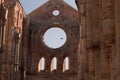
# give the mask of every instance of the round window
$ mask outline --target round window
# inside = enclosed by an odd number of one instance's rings
[[[55,10],[51,13],[55,16],[57,16],[61,13],[60,12],[59,10]]]
[[[45,32],[43,37],[44,39],[43,40],[47,47],[48,46],[50,48],[54,49],[62,47],[65,43],[67,39],[67,37],[65,31],[63,29],[56,27],[52,28],[50,28]]]

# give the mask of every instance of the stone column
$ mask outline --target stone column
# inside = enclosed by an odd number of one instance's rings
[[[2,30],[1,34],[2,32],[1,39],[2,37],[1,46],[1,51],[3,52],[0,53],[1,55],[1,66],[0,64],[1,68],[1,72],[0,76],[1,78],[0,79],[3,80],[7,80],[8,78],[7,74],[8,76],[7,69],[8,65],[8,61],[6,57],[7,57],[6,54],[5,44],[6,34],[7,18],[8,12],[7,14],[8,10],[7,8],[3,6],[2,13],[3,11],[2,16],[2,23],[1,28],[2,26],[1,30],[2,28],[1,32]]]
[[[87,67],[86,62],[86,0],[76,0],[76,3],[78,7],[79,14],[80,28],[80,38],[79,47],[79,51],[80,55],[79,53],[78,55],[79,65],[78,63],[79,68],[78,75],[79,73],[78,78],[78,80],[84,80],[84,73],[86,70],[86,65]]]
[[[27,35],[29,34],[28,30],[29,32],[29,20],[26,16],[23,20],[23,24],[22,33],[21,45],[19,46],[21,47],[20,50],[20,66],[21,76],[21,80],[25,80],[26,76],[25,73],[26,75],[26,66],[30,66],[28,65],[26,65],[26,60],[30,60],[27,58],[26,57],[26,56],[29,57],[28,54],[28,46],[29,48],[28,43],[28,37],[31,37]],[[30,52],[29,51],[29,53],[30,53]]]
[[[111,80],[111,69],[110,65],[112,58],[111,54],[112,55],[113,53],[114,55],[113,50],[112,46],[114,45],[115,37],[115,29],[114,14],[114,1],[116,0],[102,0],[102,30],[101,45],[101,80]]]
[[[114,80],[119,80],[120,78],[120,0],[115,0],[115,23],[116,37],[116,48],[115,46],[116,50],[115,48],[116,52],[115,59],[116,62],[114,66],[116,66],[114,77]]]
[[[101,42],[100,44],[101,36],[101,0],[92,0],[92,8],[91,6],[92,10],[92,13],[91,11],[92,15],[92,19],[93,23],[92,28],[93,26],[93,35],[92,33],[93,37],[92,39],[93,41],[93,45],[91,46],[92,52],[91,52],[88,54],[92,53],[90,58],[94,58],[90,60],[94,60],[91,62],[94,63],[88,66],[93,66],[93,67],[92,71],[88,72],[90,73],[90,78],[93,80],[101,80],[100,76],[101,78],[101,69],[100,64],[101,66],[100,57],[100,53],[101,55],[100,48]]]

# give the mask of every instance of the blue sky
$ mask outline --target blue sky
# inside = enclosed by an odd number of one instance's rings
[[[56,28],[58,27],[54,28],[56,27],[52,28],[51,28],[46,31],[44,35],[44,41],[47,46],[54,49],[59,48],[64,45],[67,39],[67,37],[65,31],[60,28]]]
[[[43,4],[49,0],[20,0],[21,3],[26,13],[29,13]],[[66,2],[70,5],[76,9],[77,9],[75,2],[75,0],[63,0]]]

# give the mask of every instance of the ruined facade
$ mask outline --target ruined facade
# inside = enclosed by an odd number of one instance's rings
[[[25,14],[24,10],[18,0],[0,0],[0,80],[119,80],[120,78],[120,57],[120,45],[120,8],[120,0],[77,0],[75,1],[78,8],[78,12],[62,0],[50,0],[29,14]],[[55,27],[59,28],[64,30],[67,36],[67,40],[63,46],[59,48],[53,49],[47,46],[44,42],[43,37],[46,31]],[[65,60],[69,60],[68,67],[64,63]],[[60,12],[56,15],[52,13],[56,10]],[[54,62],[57,62],[56,67],[54,67]],[[44,63],[44,67],[41,67],[42,63]]]
[[[32,12],[28,15],[29,19],[29,24],[25,26],[27,26],[29,27],[25,29],[26,34],[23,35],[28,39],[24,40],[23,39],[24,45],[24,47],[26,42],[26,51],[27,53],[25,55],[26,61],[25,65],[26,69],[26,79],[29,80],[39,80],[37,79],[46,80],[48,79],[53,80],[61,80],[59,79],[67,80],[65,79],[72,80],[76,80],[78,66],[77,65],[78,44],[79,44],[79,26],[78,13],[75,9],[68,5],[63,1],[59,0],[51,0],[49,1],[38,8]],[[67,35],[67,40],[65,44],[61,47],[59,48],[53,49],[45,45],[45,44],[43,41],[43,37],[46,31],[52,28],[57,28],[55,27],[63,29]],[[43,70],[38,71],[38,65],[39,61],[43,58],[45,61],[45,69]],[[69,62],[69,69],[63,72],[63,65],[65,58],[67,58],[68,56]],[[56,59],[56,63],[57,63],[56,69],[53,69],[52,71],[52,64],[54,67],[54,59]],[[59,11],[59,14],[57,15],[53,14],[54,11]],[[66,11],[69,10],[70,12]],[[53,64],[52,62],[53,59]]]
[[[19,59],[20,45],[22,33],[22,24],[23,18],[25,15],[24,11],[22,7],[19,3],[19,1],[13,0],[1,0],[0,3],[0,80],[15,80],[19,78],[19,79],[21,78],[17,75],[20,75],[20,73],[18,69],[19,63]]]

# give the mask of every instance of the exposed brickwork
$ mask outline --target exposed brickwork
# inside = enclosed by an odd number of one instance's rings
[[[29,28],[30,32],[29,37],[28,43],[29,42],[27,57],[26,62],[27,75],[27,80],[38,80],[38,76],[40,80],[42,78],[46,80],[53,80],[51,79],[57,80],[58,78],[58,80],[62,78],[64,80],[76,80],[78,66],[77,65],[78,63],[77,58],[77,54],[79,54],[78,50],[79,38],[79,25],[78,12],[73,8],[68,5],[64,2],[60,0],[51,0],[46,3],[32,12],[28,15],[30,19],[33,19],[30,22]],[[46,46],[42,40],[43,40],[43,36],[45,31],[52,27],[59,27],[63,29],[66,33],[67,35],[67,41],[63,47],[56,49],[51,49]],[[44,71],[38,73],[38,66],[39,60],[43,57],[44,57],[46,61],[45,64],[46,65]],[[69,63],[70,68],[69,71],[63,72],[63,62],[65,58],[65,57],[69,57],[70,61]],[[55,57],[58,59],[57,66],[57,70],[53,72],[50,71],[51,66],[51,62],[53,58],[54,57]],[[51,13],[55,10],[59,10],[60,12],[61,13],[57,16],[55,16]]]
[[[119,0],[96,0],[76,0],[77,4],[79,8],[79,12],[81,15],[81,19],[80,24],[81,22],[80,35],[81,35],[80,40],[80,53],[81,57],[80,61],[81,61],[80,71],[81,69],[83,74],[80,73],[79,79],[82,80],[118,80],[120,79],[119,72],[120,68],[118,68],[119,62],[118,62],[119,60],[117,56],[120,54],[118,45],[119,43],[119,39],[118,35],[120,36],[118,33],[119,28],[117,27],[119,24],[118,18],[120,17],[118,7],[119,9]],[[82,70],[83,68],[84,66],[84,70]],[[117,32],[117,34],[115,33]],[[116,30],[117,28],[117,31]]]
[[[22,21],[25,14],[22,7],[18,1],[14,0],[1,0],[2,2],[2,4],[0,4],[0,80],[13,80],[20,79],[20,72],[18,68],[19,62],[19,53],[20,41],[22,30]],[[11,2],[8,2],[9,1]]]
[[[50,0],[46,3],[32,12],[28,15],[26,15],[21,5],[18,0],[0,0],[0,80],[120,80],[120,0],[75,0],[78,7],[79,14],[71,7],[61,0]],[[45,31],[50,28],[55,26],[57,26],[63,29],[66,33],[68,38],[66,43],[61,48],[55,49],[51,49],[46,46],[42,40]],[[64,72],[62,71],[63,67],[63,62],[65,57],[69,57],[70,61],[70,67],[69,71]],[[41,57],[45,57],[45,70],[38,73],[38,64]],[[50,69],[51,61],[54,56],[58,59],[57,66],[57,70],[51,72]],[[60,15],[55,16],[51,13],[55,10],[60,10]]]

